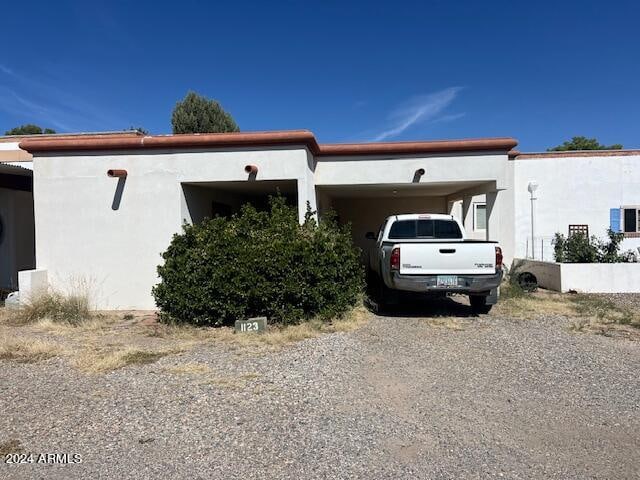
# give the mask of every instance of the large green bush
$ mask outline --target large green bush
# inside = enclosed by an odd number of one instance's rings
[[[624,233],[618,233],[608,229],[607,236],[608,240],[601,240],[594,236],[589,237],[583,234],[576,233],[566,237],[562,234],[556,233],[553,241],[555,262],[563,263],[608,263],[629,262],[633,260],[635,256],[633,252],[629,251],[619,254],[620,247],[624,237]]]
[[[157,268],[161,282],[153,288],[153,294],[164,321],[185,322],[197,325],[228,325],[235,320],[255,316],[266,316],[273,322],[289,324],[318,316],[326,320],[340,315],[355,304],[363,288],[364,274],[359,259],[359,251],[354,245],[348,228],[339,226],[330,218],[317,224],[308,210],[304,224],[299,225],[297,210],[279,196],[270,198],[270,211],[258,211],[251,205],[244,205],[240,212],[230,218],[216,217],[195,225],[185,225],[183,233],[175,235],[167,251],[163,253],[164,264]]]

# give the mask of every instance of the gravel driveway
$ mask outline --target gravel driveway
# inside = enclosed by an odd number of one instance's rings
[[[66,465],[0,465],[0,478],[134,478],[237,479],[258,478],[511,478],[637,478],[640,467],[640,342],[568,331],[568,321],[559,317],[516,320],[496,316],[466,317],[466,307],[454,306],[455,320],[424,317],[424,311],[417,307],[385,317],[375,316],[360,330],[307,340],[276,353],[248,354],[221,347],[200,347],[182,355],[165,357],[153,364],[133,366],[104,375],[88,375],[77,372],[58,359],[31,365],[2,362],[0,393],[0,442],[18,440],[25,452],[81,453],[83,463]],[[213,382],[198,374],[167,374],[172,365],[188,362],[205,363],[221,376]]]

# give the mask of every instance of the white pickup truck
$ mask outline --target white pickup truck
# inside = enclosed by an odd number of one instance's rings
[[[369,280],[374,286],[374,294],[380,307],[398,302],[400,292],[416,292],[438,296],[455,293],[468,295],[472,309],[475,313],[487,313],[498,300],[498,290],[502,277],[502,251],[497,242],[466,239],[463,226],[452,215],[434,214],[406,214],[389,216],[382,225],[377,236],[372,232],[367,233],[367,238],[376,241],[370,250],[368,268]]]

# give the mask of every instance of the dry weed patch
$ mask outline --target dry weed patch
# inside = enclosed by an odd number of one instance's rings
[[[429,325],[437,327],[441,327],[456,331],[464,331],[467,323],[463,321],[458,318],[450,317],[435,317],[433,318],[428,318],[426,321]]]
[[[165,356],[181,352],[183,349],[147,350],[129,346],[116,346],[116,348],[87,348],[76,356],[72,362],[76,368],[86,373],[103,373],[115,370],[131,365],[147,364],[152,363]]]
[[[195,363],[190,363],[182,364],[170,367],[166,369],[169,373],[175,374],[188,375],[200,375],[207,374],[211,372],[211,368],[207,365],[202,363]]]
[[[15,439],[11,439],[4,442],[0,443],[0,457],[3,457],[7,455],[12,454],[20,453],[24,451],[19,440]]]
[[[0,359],[9,360],[21,363],[33,363],[45,360],[56,356],[63,352],[58,345],[45,341],[37,339],[14,339],[4,336],[0,338]]]

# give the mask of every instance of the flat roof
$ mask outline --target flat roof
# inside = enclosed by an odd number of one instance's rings
[[[467,151],[508,151],[518,144],[514,138],[506,137],[450,140],[401,142],[354,143],[344,144],[319,144],[311,130],[289,130],[283,131],[221,133],[161,135],[152,136],[135,134],[55,137],[34,136],[21,141],[20,148],[29,152],[80,151],[156,149],[184,149],[214,147],[213,148],[258,146],[305,145],[315,156],[341,156],[395,154],[441,153]]]
[[[92,138],[135,137],[143,135],[138,131],[133,130],[131,131],[117,131],[68,133],[46,134],[16,135],[10,135],[0,136],[0,161],[21,162],[32,161],[32,154],[19,146],[22,142],[34,139],[41,140],[60,140],[64,139],[71,140],[79,138],[87,139]]]

